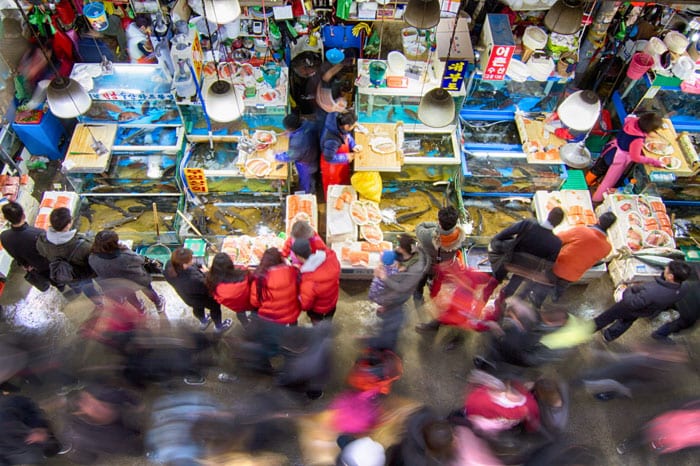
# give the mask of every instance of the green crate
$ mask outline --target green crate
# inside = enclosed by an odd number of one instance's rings
[[[561,185],[560,190],[588,190],[588,187],[585,178],[584,172],[581,170],[567,169],[567,177],[563,184]]]
[[[186,238],[184,242],[184,247],[193,250],[193,257],[205,257],[207,245],[206,241],[200,238]]]
[[[689,262],[700,262],[700,249],[696,246],[681,246],[680,249],[685,255],[685,260]]]

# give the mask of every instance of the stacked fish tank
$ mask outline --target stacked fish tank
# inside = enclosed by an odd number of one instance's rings
[[[116,124],[116,133],[110,147],[109,159],[104,171],[95,173],[75,167],[63,167],[68,182],[81,197],[79,228],[82,233],[94,233],[104,229],[113,229],[118,232],[120,239],[133,241],[134,246],[151,244],[157,241],[176,244],[179,219],[176,212],[184,206],[178,176],[184,138],[184,129],[171,87],[171,79],[158,65],[113,64],[112,73],[104,73],[98,64],[77,64],[73,70],[73,77],[91,76],[93,87],[88,91],[93,101],[90,109],[78,118],[81,123],[93,125]],[[160,237],[156,235],[156,217]]]

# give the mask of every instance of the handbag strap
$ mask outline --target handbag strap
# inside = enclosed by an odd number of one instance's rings
[[[81,244],[82,243],[86,241],[82,238],[78,238],[78,240],[76,244],[66,260],[69,263],[71,263],[71,261],[74,255]]]

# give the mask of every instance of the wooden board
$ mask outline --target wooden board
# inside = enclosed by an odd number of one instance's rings
[[[67,154],[63,163],[63,167],[67,173],[101,173],[106,171],[109,165],[112,148],[117,130],[117,125],[113,124],[97,125],[92,125],[78,124],[76,127],[68,149]],[[92,149],[93,138],[102,142],[109,152],[107,154],[100,156]]]
[[[379,124],[361,123],[369,132],[365,134],[355,131],[354,136],[356,143],[362,147],[362,151],[356,154],[354,161],[354,171],[375,171],[400,172],[403,161],[402,145],[403,137],[399,134],[403,132],[402,123],[386,124]],[[374,137],[388,137],[393,140],[396,145],[396,151],[388,154],[382,154],[374,151],[371,147],[371,142]]]
[[[516,124],[524,151],[527,157],[528,163],[539,164],[562,164],[558,149],[568,142],[550,133],[545,134],[544,125],[544,121],[526,118],[522,115],[515,114],[515,120]],[[549,152],[542,150],[537,150],[546,148],[553,149]]]
[[[289,164],[275,160],[275,154],[284,152],[288,149],[289,141],[286,134],[277,135],[276,143],[263,150],[257,150],[246,158],[246,160],[257,158],[261,158],[270,162],[272,169],[265,177],[258,177],[250,173],[244,166],[244,175],[246,178],[267,179],[275,179],[286,180],[288,176],[288,170]]]
[[[681,177],[694,176],[694,170],[690,167],[688,165],[686,158],[683,153],[678,142],[678,136],[672,123],[669,119],[664,119],[664,127],[657,131],[655,135],[669,142],[673,148],[673,152],[671,155],[681,161],[681,166],[676,169],[657,168],[650,165],[644,165],[645,169],[647,173],[656,172],[669,172]],[[644,148],[643,153],[645,156],[657,159],[661,157],[660,155],[651,152]],[[650,139],[654,138],[653,134]]]

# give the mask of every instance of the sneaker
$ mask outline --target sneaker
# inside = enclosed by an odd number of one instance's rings
[[[317,400],[322,398],[324,394],[324,392],[320,390],[311,390],[306,392],[306,395],[309,400]]]
[[[609,401],[614,399],[617,398],[617,392],[611,391],[607,391],[609,392],[604,392],[598,393],[594,395],[595,398],[601,401]]]
[[[73,447],[72,448],[72,443],[68,442],[69,443],[63,444],[62,443],[61,448],[57,453],[57,455],[63,455],[67,454],[71,452]]]
[[[674,345],[675,343],[669,336],[661,335],[656,333],[652,333],[651,336],[654,340],[660,343],[666,343],[664,344]]]
[[[626,439],[616,445],[616,450],[619,455],[625,455],[629,450],[629,441]]]
[[[209,316],[204,316],[206,317],[202,320],[200,322],[199,330],[202,331],[206,331],[212,322],[211,317]]]
[[[422,334],[429,334],[438,331],[440,324],[438,321],[435,320],[430,322],[420,324],[415,326],[415,332]]]
[[[216,327],[215,329],[215,333],[218,334],[222,334],[228,330],[229,329],[230,329],[232,323],[231,319],[225,319],[221,324],[221,325]]]
[[[161,314],[165,312],[165,307],[166,301],[164,296],[159,294],[158,297],[159,300],[157,305],[156,306],[157,313]]]
[[[606,329],[602,332],[605,342],[612,342],[617,337],[613,337],[610,333],[609,329]]]
[[[238,380],[238,377],[234,375],[224,372],[220,372],[217,377],[220,382],[225,383],[229,383],[234,382]]]
[[[184,383],[188,385],[203,385],[205,382],[205,377],[201,375],[191,375],[184,377]]]

